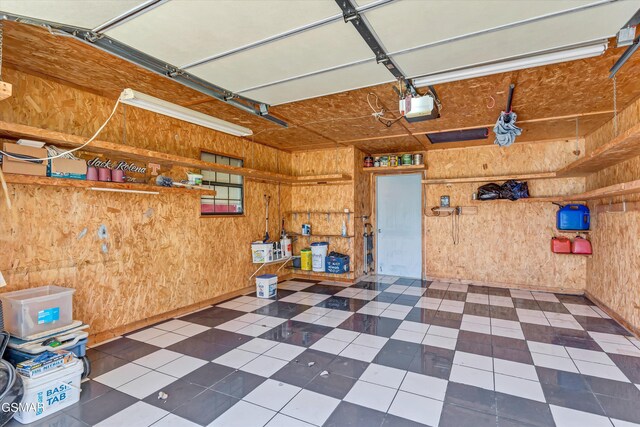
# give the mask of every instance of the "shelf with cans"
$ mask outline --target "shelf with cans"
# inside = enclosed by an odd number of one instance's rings
[[[371,173],[398,173],[419,172],[426,171],[427,168],[424,162],[424,153],[407,153],[405,154],[394,154],[375,156],[365,156],[363,163],[363,171]]]

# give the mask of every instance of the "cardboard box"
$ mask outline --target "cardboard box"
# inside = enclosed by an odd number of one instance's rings
[[[3,156],[2,169],[3,173],[11,173],[27,175],[46,176],[47,174],[47,162],[35,163],[23,160],[14,159],[7,156]],[[44,158],[48,157],[48,153],[46,149],[42,148],[36,148],[10,143],[4,143],[3,149],[6,153],[20,155],[29,156],[35,158]]]
[[[77,160],[62,158],[50,159],[47,175],[51,177],[86,180],[87,168],[86,161],[81,159]]]
[[[56,368],[61,367],[74,361],[74,356],[71,352],[63,350],[55,350],[53,351],[46,351],[43,353],[32,359],[21,362],[16,365],[17,372],[26,377],[33,378],[46,373]]]

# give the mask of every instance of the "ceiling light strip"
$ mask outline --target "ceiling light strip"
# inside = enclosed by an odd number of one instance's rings
[[[432,74],[413,79],[413,84],[417,87],[422,87],[479,77],[540,66],[581,59],[589,58],[603,54],[607,47],[607,41],[600,40],[597,44],[577,47],[559,50],[548,51],[534,55],[514,57],[498,62],[485,63],[475,66]]]
[[[172,80],[199,92],[282,126],[287,127],[287,123],[268,114],[268,105],[264,103],[239,95],[183,71],[174,66],[136,49],[130,47],[104,34],[98,34],[88,29],[82,28],[11,14],[1,14],[0,20],[6,20],[23,24],[44,27],[54,34],[70,37],[141,67]]]
[[[109,30],[111,30],[134,18],[138,17],[147,12],[169,1],[170,0],[148,0],[143,3],[113,18],[93,29],[92,32],[99,33]]]
[[[245,51],[296,35],[312,29],[318,28],[324,25],[338,21],[343,18],[343,14],[337,14],[326,18],[285,32],[242,46],[217,54],[189,63],[182,65],[180,68],[184,70],[195,67],[217,60]],[[390,3],[397,0],[378,0],[357,9],[359,11],[368,11]]]
[[[485,29],[448,38],[401,50],[389,53],[389,56],[394,56],[450,43],[491,33],[517,27],[552,18],[582,11],[592,8],[602,6],[618,0],[601,0],[596,2],[542,15],[498,26]]]
[[[251,129],[228,122],[172,103],[128,88],[121,93],[119,100],[121,103],[140,108],[191,123],[211,129],[236,136],[249,136],[253,134]]]

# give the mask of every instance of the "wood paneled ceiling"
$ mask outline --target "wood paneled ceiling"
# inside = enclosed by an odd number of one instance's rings
[[[402,119],[388,127],[372,118],[367,96],[375,104],[374,94],[387,112],[384,116],[392,120],[398,116],[397,98],[390,83],[272,107],[269,112],[289,123],[289,128],[283,128],[177,83],[169,78],[155,74],[72,38],[52,34],[42,28],[4,21],[4,65],[16,69],[48,78],[115,99],[124,88],[128,87],[252,129],[254,141],[289,151],[307,150],[353,144],[367,153],[414,151],[486,144],[493,144],[493,134],[487,140],[431,145],[424,133],[478,127],[492,127],[505,105],[509,83],[516,84],[513,107],[518,114],[518,125],[524,129],[517,142],[556,139],[575,140],[576,134],[584,136],[612,118],[613,112],[613,83],[608,77],[608,71],[625,49],[615,48],[613,40],[604,56],[443,84],[435,86],[443,106],[440,119],[411,124]],[[640,95],[640,55],[635,54],[617,75],[617,104],[619,111]]]

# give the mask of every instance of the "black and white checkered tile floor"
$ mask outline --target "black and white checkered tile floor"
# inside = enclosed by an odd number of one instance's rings
[[[81,402],[46,420],[45,425],[70,426],[279,426],[493,426],[623,427],[640,425],[640,342],[584,297],[385,277],[370,277],[350,287],[331,282],[291,281],[280,283],[277,298],[268,301],[248,295],[135,332],[90,350],[94,374],[83,386]],[[166,399],[157,398],[160,391],[168,394]]]

